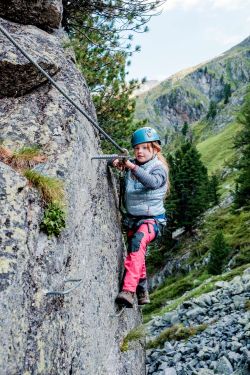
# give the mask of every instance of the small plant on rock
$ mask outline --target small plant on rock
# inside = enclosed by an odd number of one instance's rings
[[[45,176],[34,170],[30,169],[37,164],[45,162],[47,160],[46,156],[41,154],[40,147],[36,145],[27,147],[23,147],[13,152],[8,148],[4,146],[0,139],[0,161],[1,161],[24,175],[29,180],[30,184],[36,188],[41,194],[44,202],[45,210],[44,217],[41,225],[41,229],[50,236],[54,233],[57,237],[65,226],[65,216],[66,216],[64,208],[65,204],[65,195],[62,181],[56,178]]]
[[[26,170],[23,175],[29,180],[32,185],[38,189],[42,196],[45,204],[45,208],[44,217],[41,223],[40,228],[49,236],[53,235],[58,236],[65,227],[65,216],[66,216],[64,208],[65,204],[65,195],[64,191],[63,182],[59,179],[52,177],[42,175],[38,172],[34,170]]]
[[[37,164],[42,163],[46,161],[46,156],[41,154],[40,148],[36,145],[27,147],[23,147],[13,152],[2,144],[1,146],[0,144],[0,161],[1,161],[10,166],[14,169],[22,172],[22,171],[27,169],[28,168],[32,167]]]
[[[3,142],[0,145],[0,161],[6,164],[9,164],[9,160],[10,161],[13,154],[8,148],[4,147]]]
[[[58,203],[53,202],[48,204],[47,209],[46,207],[43,220],[41,223],[40,227],[44,232],[50,236],[53,235],[58,236],[65,227],[65,212],[58,204]]]
[[[122,345],[121,343],[120,350],[123,352],[129,350],[129,346],[130,342],[139,340],[145,337],[145,331],[143,326],[138,326],[129,332],[123,340]]]
[[[35,145],[36,146],[24,147],[23,147],[18,150],[14,151],[12,158],[12,165],[13,167],[17,167],[19,169],[23,169],[29,167],[31,167],[39,163],[46,161],[46,157],[45,156],[41,154],[41,151],[39,146]]]
[[[39,190],[42,195],[43,198],[46,203],[57,202],[59,205],[63,205],[65,197],[63,185],[63,183],[60,179],[43,175],[38,172],[34,170],[27,170],[24,172],[24,176],[29,180],[31,184]]]

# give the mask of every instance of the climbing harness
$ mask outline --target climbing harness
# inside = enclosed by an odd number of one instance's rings
[[[54,290],[50,291],[46,291],[45,294],[47,296],[62,296],[68,294],[72,291],[79,287],[80,285],[83,281],[82,279],[67,279],[69,280],[65,280],[64,283],[72,283],[77,282],[78,284],[66,290],[57,290],[59,291]]]
[[[36,68],[43,74],[60,93],[77,109],[80,113],[84,115],[91,124],[100,131],[100,133],[116,147],[119,151],[123,152],[126,150],[125,149],[121,147],[102,129],[84,110],[70,98],[68,94],[61,88],[45,70],[26,52],[15,40],[1,24],[0,25],[0,30],[11,42]]]
[[[160,219],[156,217],[135,217],[127,215],[124,215],[122,219],[122,223],[125,228],[130,229],[137,229],[143,224],[147,224],[148,228],[148,232],[151,233],[150,225],[148,224],[152,224],[152,221],[154,221],[153,227],[156,234],[154,241],[160,237],[161,237],[163,232],[166,225],[166,219]]]

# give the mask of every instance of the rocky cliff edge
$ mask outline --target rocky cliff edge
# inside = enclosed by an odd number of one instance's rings
[[[0,32],[0,136],[4,146],[13,151],[25,146],[38,145],[46,156],[46,162],[38,164],[34,167],[40,174],[61,179],[65,187],[67,199],[67,209],[66,228],[59,237],[49,237],[39,229],[44,212],[42,199],[38,191],[32,187],[24,176],[7,164],[0,162],[0,284],[1,301],[0,310],[1,327],[0,350],[0,371],[2,375],[33,374],[139,375],[145,373],[144,354],[140,344],[132,351],[121,354],[120,343],[129,330],[141,323],[139,310],[127,310],[117,317],[114,300],[119,288],[124,251],[111,176],[105,164],[90,160],[92,156],[100,152],[98,135],[87,120],[74,109],[58,91],[47,82],[36,70],[10,43]],[[27,2],[29,1],[8,1],[8,7],[2,0],[0,8],[1,23],[21,45],[56,81],[95,120],[95,113],[85,80],[76,68],[72,52],[65,47],[65,35],[60,26],[62,9],[60,1]],[[46,292],[52,290],[64,290],[73,285],[64,281],[77,278],[83,280],[77,289],[64,296],[47,296]],[[43,31],[52,27],[54,32]]]

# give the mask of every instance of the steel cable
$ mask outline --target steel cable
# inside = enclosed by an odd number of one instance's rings
[[[23,55],[42,73],[51,83],[76,109],[87,118],[90,123],[96,128],[97,128],[104,137],[114,145],[117,149],[123,153],[125,149],[121,147],[102,129],[84,110],[70,98],[68,94],[60,87],[44,69],[25,51],[15,40],[1,24],[0,25],[0,30]]]

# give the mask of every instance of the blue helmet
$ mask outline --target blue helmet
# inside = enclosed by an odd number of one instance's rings
[[[149,127],[144,127],[137,130],[133,133],[131,141],[132,145],[132,147],[134,147],[139,144],[144,143],[156,141],[158,141],[159,144],[161,144],[160,138],[156,131],[153,128]]]

